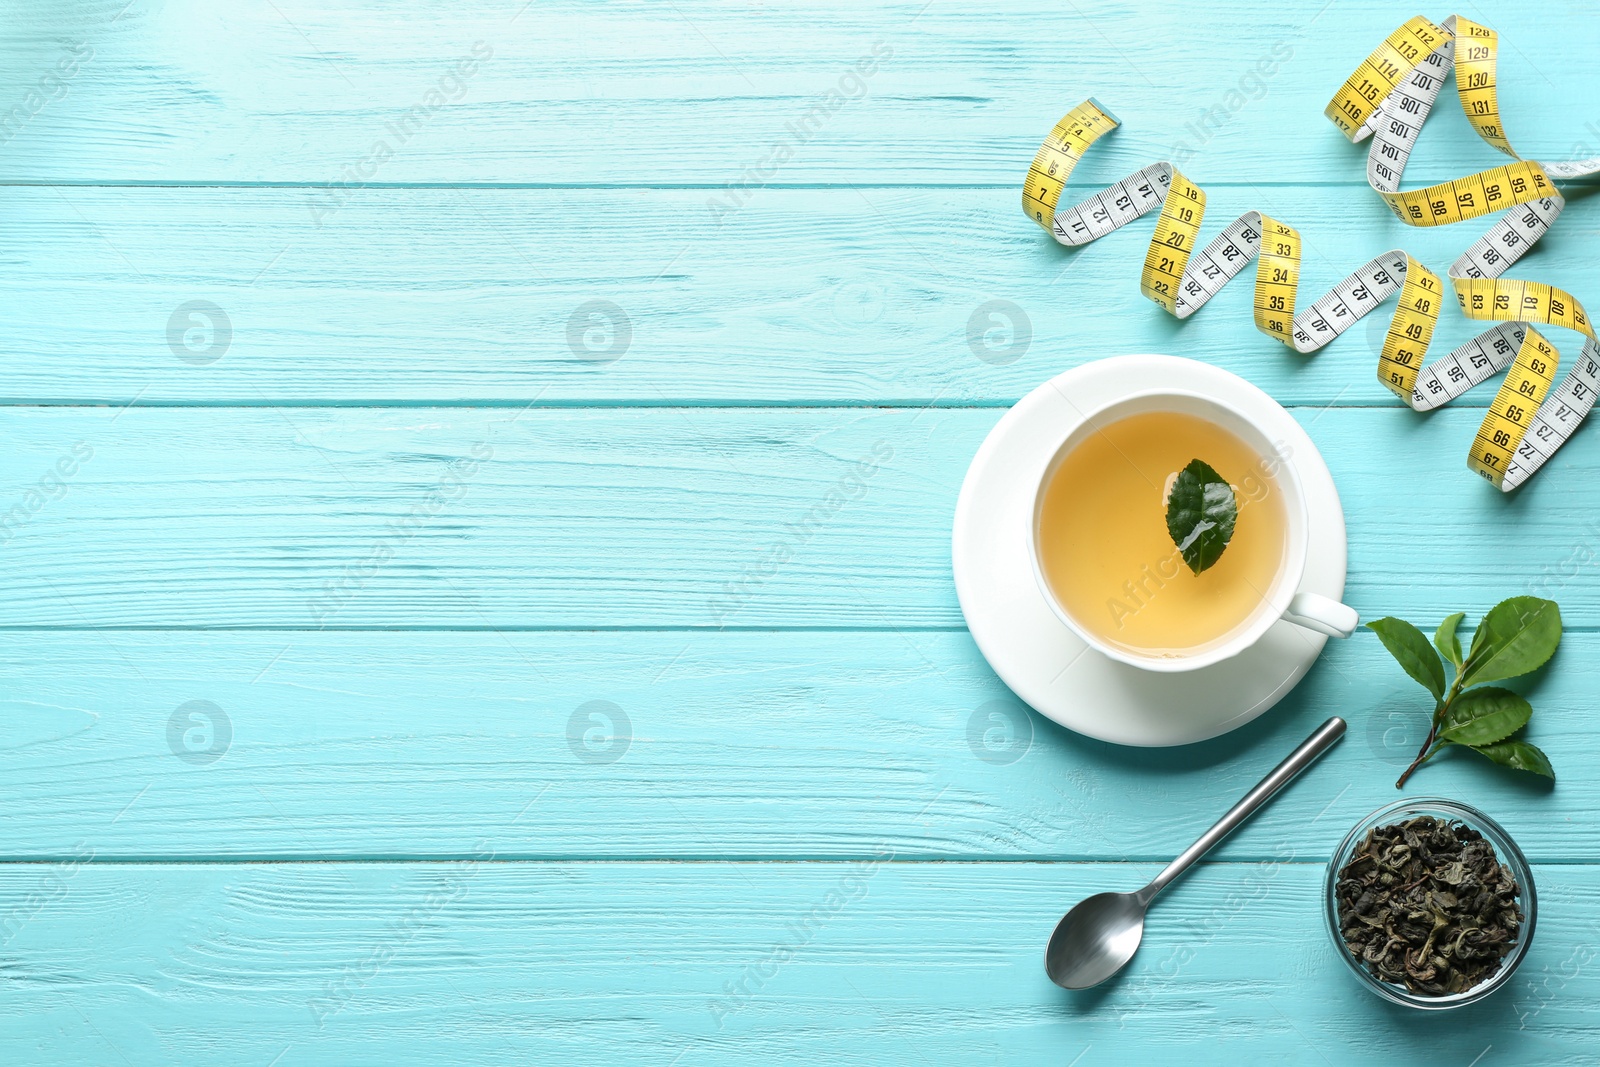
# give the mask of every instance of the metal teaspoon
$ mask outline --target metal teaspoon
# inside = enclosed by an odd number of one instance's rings
[[[1145,887],[1135,892],[1097,894],[1082,900],[1059,921],[1046,947],[1045,966],[1051,980],[1066,989],[1085,989],[1096,985],[1115,975],[1129,962],[1141,942],[1145,913],[1152,900],[1169,884],[1254,813],[1281,788],[1320,757],[1346,732],[1346,722],[1335,716],[1324,723],[1226,813],[1215,825],[1165,868]]]

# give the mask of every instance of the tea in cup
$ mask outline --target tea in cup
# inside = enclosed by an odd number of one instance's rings
[[[1305,573],[1309,528],[1304,496],[1287,446],[1273,443],[1258,425],[1218,399],[1180,392],[1154,392],[1128,397],[1086,415],[1058,446],[1038,486],[1029,541],[1036,578],[1057,615],[1092,647],[1117,660],[1155,671],[1193,670],[1226,659],[1252,645],[1280,618],[1331,636],[1348,636],[1359,622],[1355,612],[1343,604],[1299,588]],[[1213,564],[1195,574],[1167,528],[1167,503],[1175,477],[1197,458],[1232,485],[1236,514],[1232,536]]]

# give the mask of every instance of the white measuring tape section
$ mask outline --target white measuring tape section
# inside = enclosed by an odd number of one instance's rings
[[[1398,292],[1396,308],[1379,357],[1378,379],[1416,411],[1438,408],[1509,367],[1469,451],[1468,466],[1506,492],[1525,482],[1573,435],[1600,393],[1600,342],[1586,312],[1573,296],[1548,284],[1500,277],[1552,226],[1566,204],[1551,179],[1600,175],[1600,158],[1544,164],[1517,157],[1500,122],[1496,83],[1497,36],[1488,28],[1453,15],[1438,26],[1416,17],[1390,35],[1346,80],[1325,113],[1353,143],[1372,137],[1367,168],[1368,183],[1405,225],[1446,225],[1498,212],[1508,212],[1450,266],[1446,276],[1465,317],[1498,324],[1428,365],[1423,362],[1445,298],[1441,278],[1402,250],[1387,251],[1363,265],[1302,311],[1297,308],[1302,241],[1296,229],[1253,210],[1241,216],[1201,250],[1198,243],[1206,194],[1168,162],[1153,163],[1078,204],[1058,206],[1071,169],[1093,142],[1120,122],[1092,98],[1057,123],[1033,161],[1023,193],[1024,211],[1064,246],[1084,245],[1160,208],[1141,276],[1141,292],[1181,320],[1194,313],[1252,261],[1256,262],[1254,317],[1258,328],[1301,354],[1315,353]],[[1423,189],[1401,191],[1401,174],[1440,89],[1453,70],[1463,110],[1478,136],[1514,162]],[[1560,385],[1553,384],[1560,353],[1536,328],[1540,325],[1566,327],[1582,337],[1581,352]]]

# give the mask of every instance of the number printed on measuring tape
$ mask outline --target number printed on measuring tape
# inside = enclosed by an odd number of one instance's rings
[[[1398,293],[1378,362],[1378,380],[1418,412],[1439,407],[1509,367],[1474,441],[1467,466],[1507,492],[1536,472],[1576,430],[1600,394],[1600,342],[1585,310],[1569,293],[1547,284],[1501,277],[1549,229],[1566,204],[1552,179],[1600,174],[1600,157],[1554,164],[1524,160],[1514,152],[1501,123],[1496,89],[1497,35],[1488,28],[1454,15],[1439,25],[1414,17],[1384,40],[1347,79],[1324,111],[1353,143],[1371,137],[1367,181],[1398,219],[1411,226],[1438,226],[1506,212],[1449,267],[1446,277],[1465,317],[1497,324],[1426,367],[1423,362],[1447,294],[1439,276],[1399,249],[1369,260],[1304,310],[1298,304],[1302,239],[1295,228],[1253,210],[1238,218],[1202,248],[1199,239],[1206,199],[1204,192],[1168,162],[1153,163],[1080,203],[1062,208],[1060,200],[1073,166],[1096,140],[1119,125],[1119,120],[1091,97],[1058,122],[1032,162],[1023,192],[1024,211],[1065,246],[1083,246],[1159,208],[1139,283],[1143,294],[1181,320],[1194,313],[1252,261],[1256,262],[1254,316],[1256,327],[1303,355],[1317,351]],[[1478,135],[1512,162],[1449,182],[1412,190],[1399,188],[1405,164],[1442,86],[1453,70],[1463,112]],[[1537,325],[1563,327],[1582,336],[1581,356],[1558,385],[1554,382],[1560,354]]]

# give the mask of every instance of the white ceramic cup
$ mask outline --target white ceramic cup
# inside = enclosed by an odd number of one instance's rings
[[[1277,431],[1293,416],[1254,386],[1232,375],[1216,396],[1156,387],[1132,394],[1091,410],[1078,411],[1081,418],[1068,427],[1039,476],[1027,539],[1034,574],[1047,602],[1063,622],[1092,648],[1110,658],[1150,671],[1177,672],[1199,669],[1233,657],[1256,643],[1280,619],[1333,637],[1348,637],[1360,622],[1352,607],[1302,588],[1309,540],[1308,516],[1302,485],[1287,446],[1277,444],[1290,436]],[[1195,415],[1224,428],[1248,444],[1269,466],[1270,485],[1284,496],[1287,542],[1279,570],[1256,611],[1238,626],[1184,655],[1145,653],[1105,641],[1074,619],[1058,600],[1045,577],[1040,558],[1040,522],[1045,490],[1063,457],[1101,427],[1132,415],[1158,411]]]

